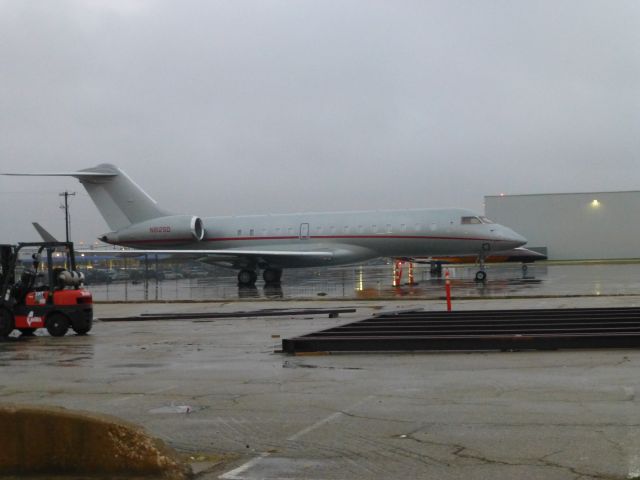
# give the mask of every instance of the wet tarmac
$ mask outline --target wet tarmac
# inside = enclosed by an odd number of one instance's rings
[[[443,311],[444,301],[405,298],[401,301],[335,300],[285,302],[288,307],[356,307],[358,311],[335,318],[321,316],[217,319],[209,321],[179,320],[120,323],[97,322],[89,336],[13,338],[0,343],[0,402],[56,405],[114,415],[144,426],[152,435],[160,437],[192,461],[201,479],[251,480],[264,479],[379,479],[400,478],[476,479],[591,479],[640,477],[640,381],[637,374],[640,363],[640,350],[608,350],[482,353],[370,354],[295,357],[276,353],[284,336],[294,336],[360,319],[385,309],[423,308]],[[601,296],[587,297],[459,300],[453,303],[455,309],[640,306],[640,296]],[[283,307],[282,301],[245,302],[233,301],[220,303],[156,304],[97,304],[96,316],[119,316],[167,311],[231,311]]]
[[[444,277],[431,276],[428,265],[417,265],[414,275],[415,285],[409,285],[406,265],[402,282],[399,287],[393,287],[393,267],[389,265],[368,266],[315,269],[295,269],[285,270],[282,285],[266,285],[260,280],[254,288],[238,288],[234,271],[218,270],[214,276],[203,279],[166,280],[161,282],[149,281],[145,289],[144,283],[119,283],[90,285],[96,301],[146,300],[220,300],[243,299],[388,299],[410,297],[425,299],[439,298],[444,295]],[[473,266],[457,266],[448,268],[452,284],[452,294],[459,298],[481,298],[586,295],[632,295],[640,293],[640,263],[617,264],[530,265],[525,273],[519,264],[488,266],[488,282],[477,282],[473,279],[477,268]]]

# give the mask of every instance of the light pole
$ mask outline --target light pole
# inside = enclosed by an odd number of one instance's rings
[[[75,196],[77,192],[70,192],[65,190],[65,191],[59,194],[59,196],[64,196],[64,207],[60,207],[65,209],[65,224],[66,242],[69,242],[70,234],[70,220],[68,208],[68,196]]]

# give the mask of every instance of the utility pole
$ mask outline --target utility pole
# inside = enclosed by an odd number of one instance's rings
[[[69,242],[70,234],[70,220],[68,206],[68,196],[75,196],[77,192],[70,192],[65,190],[65,191],[59,194],[59,196],[64,196],[64,206],[60,206],[65,209],[65,224],[66,242]]]

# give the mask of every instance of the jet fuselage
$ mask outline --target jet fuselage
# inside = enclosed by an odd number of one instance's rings
[[[453,208],[441,209],[424,209],[259,215],[224,217],[203,217],[204,237],[199,241],[186,242],[174,248],[182,250],[262,249],[296,251],[329,249],[333,254],[328,258],[285,257],[270,261],[271,266],[283,268],[348,264],[380,257],[418,257],[442,255],[486,254],[519,246],[527,242],[524,238],[507,227],[491,222],[469,210]],[[164,241],[156,237],[152,240],[141,239],[128,241],[106,240],[130,247],[149,249],[165,249],[168,243],[176,244],[176,238]],[[160,221],[152,227],[156,232],[171,228]]]

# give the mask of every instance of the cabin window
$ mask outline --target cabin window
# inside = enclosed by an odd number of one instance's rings
[[[345,227],[344,225],[343,231],[345,234],[349,233],[349,228],[350,228],[347,224]]]
[[[321,226],[317,226],[316,229],[317,234],[321,234],[323,230],[323,227]]]
[[[276,227],[275,230],[275,232],[274,232],[276,236],[280,234],[281,228],[282,227]]]
[[[292,236],[293,234],[293,227],[288,227],[288,230],[287,231],[289,236]]]
[[[479,217],[471,216],[465,216],[461,218],[461,224],[465,225],[472,224],[481,224],[482,222]]]
[[[377,225],[373,224],[375,225],[372,225],[372,233],[378,233],[378,229]]]
[[[254,235],[254,229],[252,229],[254,228],[250,229],[249,234],[252,238]]]
[[[241,237],[242,235],[242,231],[243,230],[239,229],[237,231],[237,237]]]
[[[392,234],[392,228],[391,224],[387,224],[386,227],[386,232],[390,234],[391,232]]]

